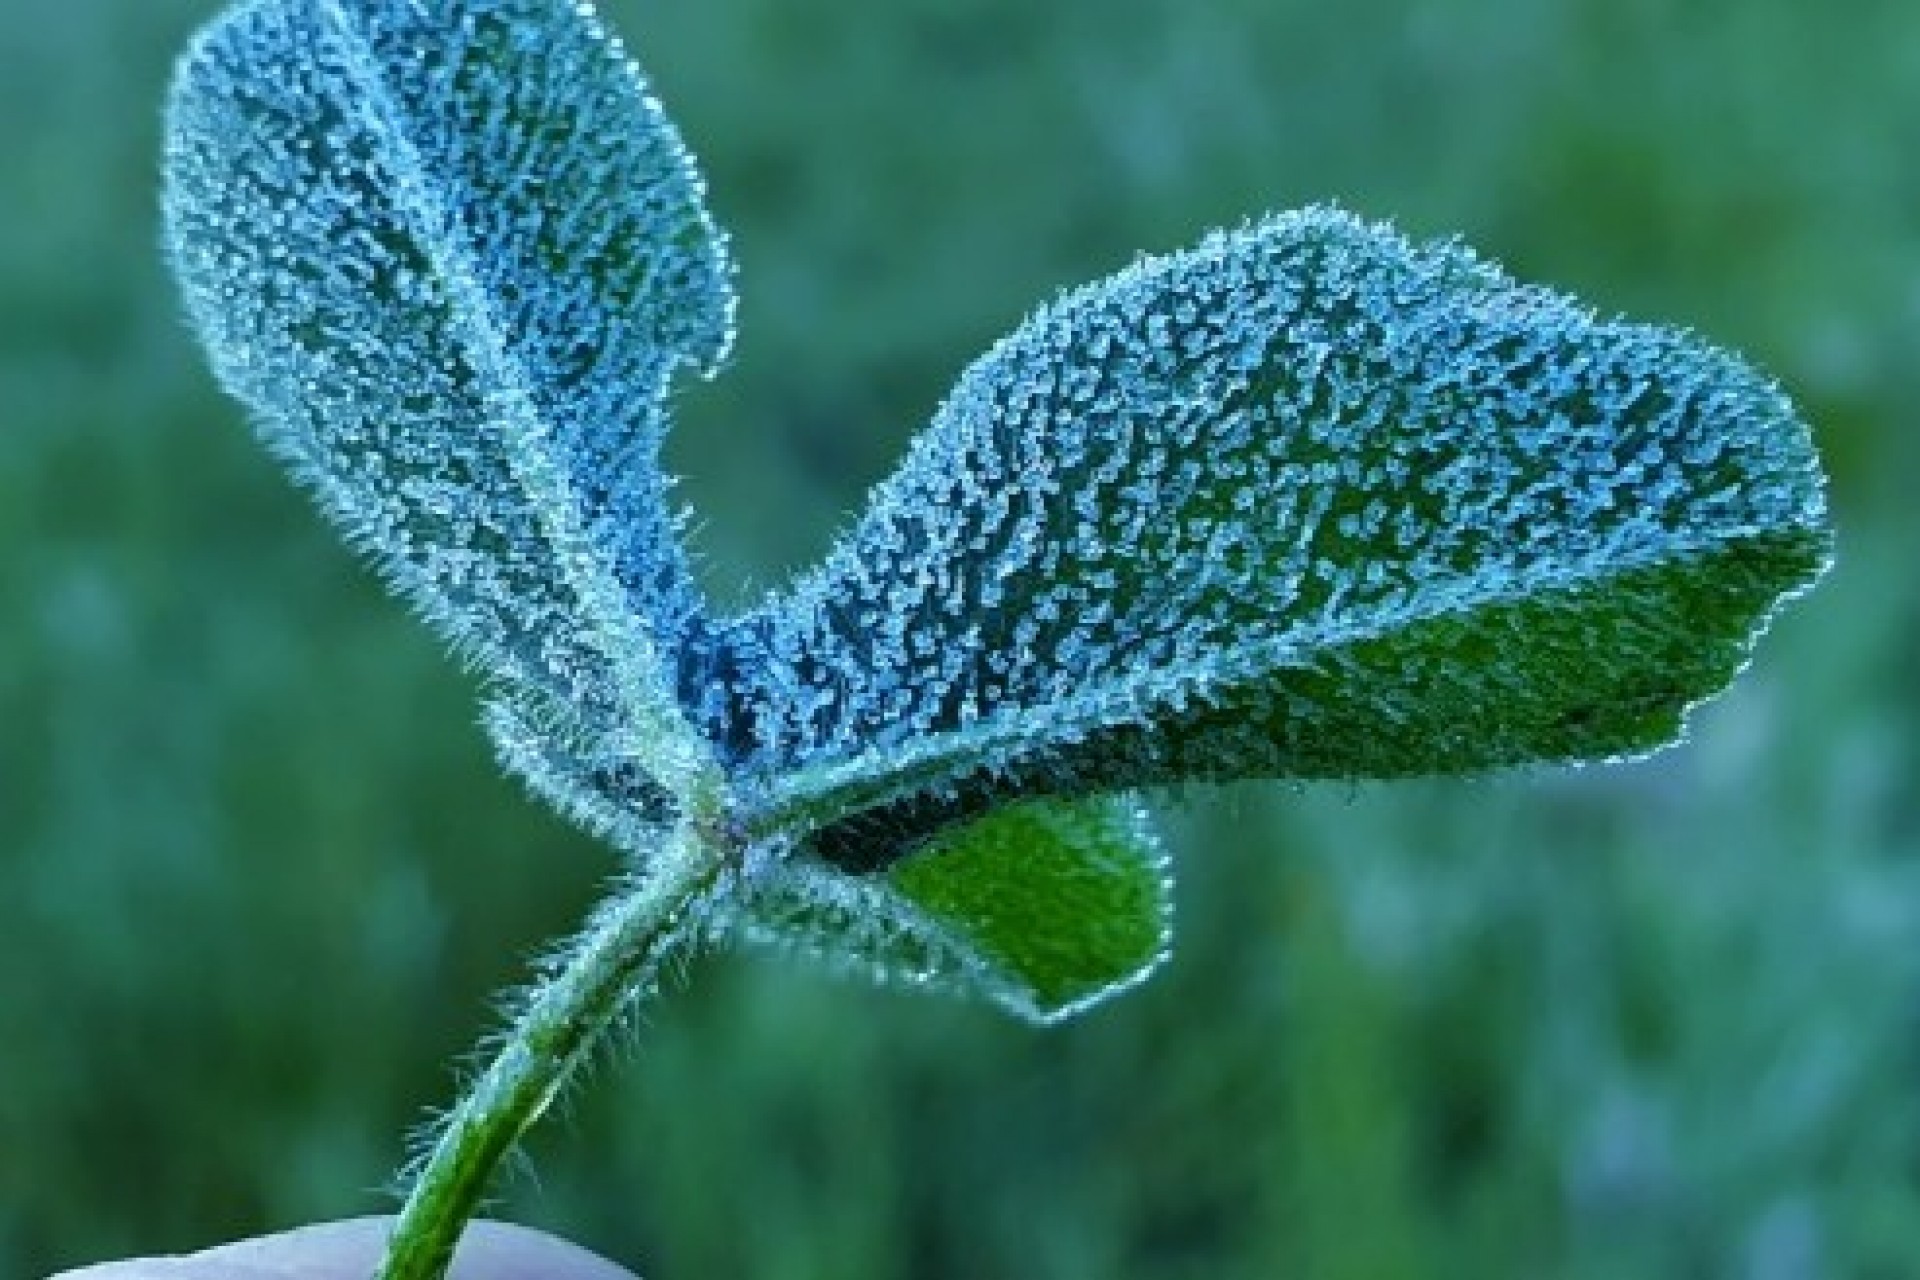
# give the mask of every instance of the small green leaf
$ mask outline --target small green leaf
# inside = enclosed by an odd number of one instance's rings
[[[813,859],[801,859],[779,869],[744,912],[740,924],[747,937],[802,950],[839,966],[862,970],[879,979],[953,987],[983,993],[1019,1015],[1041,1022],[1063,1019],[1143,980],[1165,955],[1171,936],[1171,894],[1163,851],[1142,808],[1129,798],[1109,797],[1075,802],[1039,801],[1007,806],[940,834],[877,876],[850,876]]]
[[[1777,604],[1818,576],[1830,553],[1820,471],[1806,428],[1779,389],[1743,361],[1682,331],[1599,318],[1567,297],[1518,283],[1452,242],[1421,246],[1335,211],[1286,214],[1073,293],[1038,313],[975,364],[827,562],[752,619],[755,733],[767,821],[825,829],[828,848],[855,830],[925,830],[1004,798],[1120,790],[1199,779],[1440,774],[1644,753],[1676,738],[1687,710],[1733,678]]]

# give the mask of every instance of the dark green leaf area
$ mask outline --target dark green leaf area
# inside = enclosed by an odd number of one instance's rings
[[[1159,960],[1168,943],[1169,890],[1162,858],[1136,807],[1127,802],[1032,803],[1000,809],[935,841],[922,852],[899,863],[886,877],[897,892],[971,945],[985,965],[1030,997],[1036,1013],[1055,1016],[1143,975]]]
[[[945,800],[985,776],[1007,791],[1108,789],[1208,777],[1436,772],[1645,750],[1673,736],[1682,710],[1725,684],[1779,597],[1808,583],[1826,560],[1822,482],[1805,427],[1775,386],[1738,359],[1682,332],[1600,319],[1565,297],[1516,283],[1455,244],[1421,246],[1337,212],[1314,209],[1211,238],[1191,252],[1145,262],[1045,308],[975,364],[825,564],[746,622],[759,650],[746,703],[772,808],[824,827],[867,808]]]
[[[808,856],[782,866],[740,911],[738,925],[747,938],[786,946],[876,978],[983,993],[1019,1015],[1042,1022],[1063,1018],[1140,981],[1164,956],[1171,939],[1171,891],[1164,852],[1139,804],[1123,796],[1069,801],[1032,801],[1000,807],[922,840],[882,874],[851,875]]]
[[[1677,739],[1689,707],[1730,681],[1748,660],[1750,621],[1774,604],[1781,580],[1815,571],[1827,555],[1823,539],[1789,534],[1717,550],[1688,562],[1631,569],[1601,579],[1433,618],[1319,654],[1310,666],[1276,672],[1268,684],[1244,688],[1214,704],[1201,699],[1150,737],[1130,728],[1092,736],[1064,755],[1057,772],[1024,778],[1027,787],[1094,785],[1114,774],[1147,774],[1164,778],[1234,778],[1248,771],[1299,778],[1357,778],[1469,773],[1530,763],[1591,761],[1645,754]]]

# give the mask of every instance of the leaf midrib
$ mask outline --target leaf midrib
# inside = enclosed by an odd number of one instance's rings
[[[483,394],[499,406],[496,414],[512,474],[527,495],[563,577],[587,617],[592,640],[614,675],[628,751],[664,786],[681,798],[716,789],[722,776],[715,751],[680,710],[660,647],[629,611],[616,607],[626,594],[588,536],[569,483],[554,462],[550,428],[526,389],[531,381],[521,360],[514,354],[492,299],[482,290],[475,251],[463,238],[408,130],[407,115],[380,74],[379,63],[341,0],[314,0],[322,28],[340,46],[342,66],[360,92],[360,101],[348,105],[388,146],[397,186],[393,201],[435,273],[452,296],[459,335],[476,357],[475,366],[498,376]]]
[[[1467,593],[1445,608],[1385,610],[1362,625],[1341,628],[1337,639],[1321,625],[1289,637],[1257,643],[1219,668],[1185,662],[1164,667],[1147,677],[1118,673],[1094,682],[1066,702],[1008,708],[960,729],[946,730],[906,745],[860,752],[806,767],[775,780],[749,824],[758,830],[811,831],[972,771],[991,758],[1007,759],[994,749],[1028,741],[1072,742],[1127,720],[1099,710],[1116,693],[1147,689],[1147,703],[1159,703],[1183,688],[1190,694],[1254,678],[1259,672],[1301,668],[1315,653],[1380,639],[1407,627],[1536,598],[1593,588],[1613,578],[1668,564],[1683,567],[1754,540],[1818,533],[1801,520],[1776,530],[1750,527],[1726,536],[1667,543],[1634,555],[1601,560],[1596,553],[1573,569],[1528,584],[1528,590],[1498,589]],[[1754,621],[1750,636],[1763,634],[1785,595]]]

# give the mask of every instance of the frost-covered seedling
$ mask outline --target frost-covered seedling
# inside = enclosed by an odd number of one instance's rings
[[[210,25],[182,61],[169,106],[166,237],[190,312],[221,380],[346,535],[486,680],[486,724],[506,767],[625,855],[622,886],[542,972],[498,1051],[424,1152],[382,1274],[392,1280],[438,1277],[493,1168],[608,1027],[676,954],[723,937],[773,942],[875,974],[980,991],[1030,1019],[1059,1019],[1141,979],[1169,942],[1165,863],[1136,792],[1200,779],[1388,777],[1633,756],[1674,740],[1689,708],[1731,680],[1778,602],[1811,583],[1829,555],[1820,475],[1805,427],[1769,380],[1689,334],[1600,318],[1563,296],[1517,283],[1457,244],[1422,245],[1328,208],[1274,216],[1057,299],[976,362],[825,562],[740,616],[716,616],[696,591],[658,455],[675,375],[714,372],[732,337],[731,268],[692,162],[637,71],[587,7],[554,0],[253,0]]]

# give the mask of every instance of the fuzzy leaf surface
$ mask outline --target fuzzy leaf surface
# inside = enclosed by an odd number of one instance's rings
[[[1172,902],[1164,851],[1142,807],[1127,797],[1105,797],[1079,801],[1033,801],[994,809],[982,817],[947,829],[878,875],[848,875],[809,858],[791,863],[747,906],[738,923],[747,938],[800,951],[880,979],[942,986],[986,995],[1019,1016],[1042,1022],[1061,1020],[1138,983],[1158,965],[1170,945]]]
[[[1779,599],[1809,584],[1829,556],[1822,480],[1807,430],[1779,389],[1739,359],[1684,332],[1600,318],[1567,297],[1518,283],[1453,242],[1415,246],[1388,229],[1318,208],[1282,216],[1132,268],[1043,308],[968,370],[901,466],[819,568],[738,626],[737,643],[755,652],[748,706],[768,813],[817,827],[923,825],[1009,797],[1255,776],[1352,778],[1465,771],[1643,753],[1676,738],[1686,711],[1736,674]]]
[[[191,315],[224,386],[249,407],[259,432],[350,537],[467,658],[527,697],[627,733],[659,774],[672,774],[703,750],[679,709],[680,691],[702,687],[703,622],[658,461],[667,381],[678,367],[711,370],[729,345],[733,310],[729,262],[690,158],[631,62],[585,6],[548,0],[264,0],[236,8],[203,31],[179,66],[169,105],[164,202],[167,245]]]

